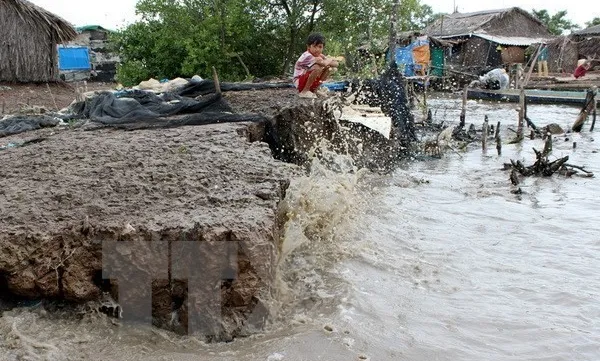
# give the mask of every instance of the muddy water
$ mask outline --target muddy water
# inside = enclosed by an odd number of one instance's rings
[[[532,148],[542,149],[541,140],[527,140],[521,145],[504,144],[501,157],[493,149],[484,153],[474,144],[464,152],[448,152],[443,158],[413,162],[389,176],[378,176],[364,172],[333,173],[315,163],[312,175],[293,182],[286,203],[290,221],[286,226],[285,255],[280,264],[277,300],[270,306],[277,315],[265,333],[227,344],[205,345],[190,337],[180,337],[158,330],[114,325],[106,318],[87,314],[82,318],[57,318],[35,304],[6,313],[0,320],[0,359],[15,360],[20,356],[52,360],[92,359],[101,360],[421,360],[596,360],[600,358],[600,279],[596,271],[600,265],[600,185],[597,178],[573,177],[532,178],[523,180],[521,195],[512,194],[507,172],[501,170],[502,164],[514,158],[530,165],[534,159]],[[556,137],[552,157],[570,156],[569,162],[600,173],[600,146],[586,128],[583,134]],[[486,114],[492,124],[501,121],[504,141],[514,135],[507,127],[516,123],[515,105],[470,102],[466,121],[480,126]],[[578,113],[577,108],[529,105],[529,115],[539,126],[553,121],[567,129]],[[436,121],[455,122],[460,111],[458,99],[429,99]],[[348,165],[347,159],[339,157],[336,164]]]

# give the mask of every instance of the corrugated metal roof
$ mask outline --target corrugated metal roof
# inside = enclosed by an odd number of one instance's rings
[[[472,35],[497,43],[501,45],[518,46],[527,46],[538,43],[547,42],[549,41],[549,39],[541,38],[519,37],[501,36],[497,35],[493,35],[482,33],[474,33]]]
[[[503,45],[514,46],[528,46],[534,44],[543,42],[546,43],[550,42],[552,39],[541,38],[519,37],[503,36],[493,35],[485,33],[466,33],[464,34],[460,34],[448,36],[442,36],[437,38],[444,39],[449,39],[459,37],[467,37],[474,36]]]

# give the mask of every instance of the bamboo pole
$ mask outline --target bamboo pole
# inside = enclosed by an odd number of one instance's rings
[[[540,44],[535,54],[535,56],[532,61],[530,68],[522,84],[521,85],[521,89],[523,89],[527,84],[530,78],[536,63],[537,59],[542,48],[543,44]]]

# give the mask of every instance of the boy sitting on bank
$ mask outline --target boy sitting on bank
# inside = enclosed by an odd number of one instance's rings
[[[332,72],[336,70],[338,66],[338,62],[325,56],[322,52],[325,44],[325,38],[319,33],[312,33],[307,40],[307,50],[300,56],[295,65],[294,74],[294,83],[299,92],[299,96],[303,98],[317,98],[316,94],[323,96],[327,96],[326,92],[318,89],[322,82],[327,79]]]

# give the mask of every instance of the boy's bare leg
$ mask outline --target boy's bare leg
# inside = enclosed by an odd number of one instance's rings
[[[304,88],[300,90],[300,94],[301,96],[305,95],[310,92],[310,89],[312,85],[315,81],[323,72],[323,67],[316,65],[314,65],[312,70],[305,84]]]
[[[326,67],[323,71],[321,76],[321,80],[324,81],[328,79],[331,73],[330,67]]]

